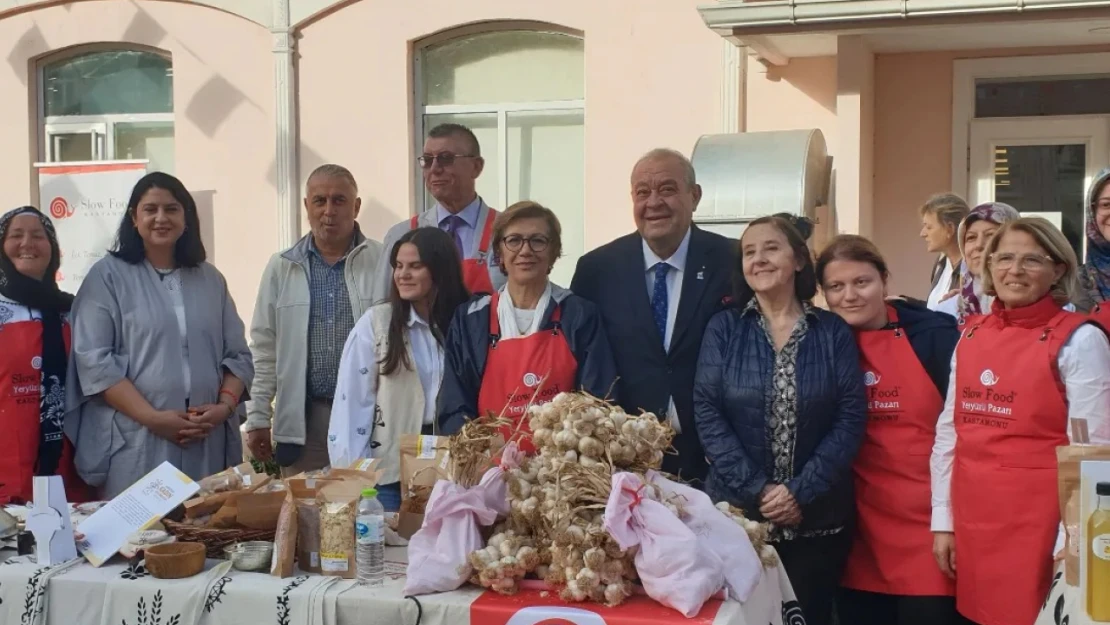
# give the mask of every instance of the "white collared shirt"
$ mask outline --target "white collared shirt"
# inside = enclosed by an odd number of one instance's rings
[[[943,268],[936,285],[929,294],[927,301],[927,307],[931,310],[937,311],[942,299],[952,288],[959,285],[953,285],[953,273],[954,269],[950,261],[946,256]]]
[[[646,241],[642,241],[644,260],[645,282],[649,304],[653,296],[656,272],[654,267],[662,261],[671,266],[666,278],[668,301],[666,328],[663,340],[666,351],[669,351],[673,336],[680,299],[688,254],[691,230],[688,229],[678,248],[672,256],[666,259],[661,259],[651,250]],[[669,400],[667,418],[677,432],[682,432],[673,398]]]
[[[474,234],[476,230],[482,202],[480,197],[477,197],[457,214],[465,223],[457,228],[465,255],[469,255],[474,248]],[[453,214],[437,202],[436,209],[436,225],[443,229],[443,221]]]

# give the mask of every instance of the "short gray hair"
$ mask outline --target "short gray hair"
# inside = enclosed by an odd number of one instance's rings
[[[358,192],[358,185],[352,173],[345,167],[335,164],[323,164],[316,168],[308,177],[306,181],[306,194],[307,192],[307,187],[311,180],[318,177],[339,178],[345,179],[353,186],[356,193]]]
[[[696,173],[691,161],[685,155],[678,151],[670,148],[655,148],[645,153],[636,163],[637,166],[646,161],[657,160],[673,160],[679,163],[682,167],[684,171],[684,176],[688,187],[692,188],[697,184],[696,179]]]

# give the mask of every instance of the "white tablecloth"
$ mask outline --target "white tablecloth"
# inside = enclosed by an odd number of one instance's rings
[[[402,597],[406,552],[404,548],[386,548],[388,581],[380,588],[360,587],[355,581],[315,575],[303,575],[282,579],[263,574],[234,571],[225,561],[208,561],[205,573],[183,580],[161,580],[151,577],[142,566],[131,566],[118,557],[98,569],[81,560],[54,567],[39,567],[30,556],[12,557],[12,551],[0,551],[0,623],[7,625],[270,625],[455,625],[527,625],[555,615],[580,625],[605,625],[683,623],[715,625],[803,625],[788,579],[781,567],[767,572],[749,602],[712,602],[700,618],[688,619],[641,596],[614,610],[592,605],[571,606],[540,597],[538,591],[527,591],[509,599],[469,586],[454,592],[419,597],[416,601]],[[536,604],[557,603],[556,611]]]

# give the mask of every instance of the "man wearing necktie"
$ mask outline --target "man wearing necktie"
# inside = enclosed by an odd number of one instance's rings
[[[447,123],[437,126],[430,131],[421,155],[417,158],[426,188],[437,202],[435,207],[394,226],[386,234],[384,248],[387,254],[405,232],[420,227],[438,227],[452,236],[463,263],[463,277],[467,287],[473,293],[490,293],[504,285],[505,277],[495,262],[491,250],[492,226],[498,212],[488,207],[476,191],[476,182],[483,170],[484,164],[478,140],[470,129],[460,124]],[[387,300],[392,279],[392,268],[383,263],[379,279],[375,285],[374,302]]]
[[[665,456],[663,469],[700,485],[708,468],[693,420],[693,381],[702,335],[710,317],[726,305],[737,242],[693,226],[693,214],[702,195],[692,164],[683,154],[665,148],[646,153],[635,165],[631,178],[633,215],[637,230],[581,257],[571,285],[571,291],[594,302],[600,310],[618,368],[618,393],[621,405],[629,412],[651,411],[669,422],[678,432],[673,445],[679,454]]]

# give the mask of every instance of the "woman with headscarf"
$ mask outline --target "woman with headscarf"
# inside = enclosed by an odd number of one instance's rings
[[[992,236],[1003,224],[1017,219],[1021,216],[1016,209],[1009,205],[997,202],[990,202],[976,206],[961,222],[958,229],[958,240],[963,261],[960,266],[958,289],[940,303],[936,310],[950,314],[956,317],[959,324],[963,324],[969,316],[985,314],[989,313],[994,296],[985,293],[982,288],[982,276],[984,263],[983,252]]]
[[[67,317],[74,297],[60,290],[54,280],[60,264],[60,251],[54,228],[48,217],[33,207],[25,206],[8,212],[0,218],[0,346],[0,376],[6,383],[0,386],[0,427],[6,435],[0,439],[0,504],[31,501],[33,476],[62,475],[70,502],[87,500],[86,486],[79,479],[73,465],[73,448],[65,438],[62,430],[70,329]]]
[[[1110,296],[1110,183],[1110,168],[1105,168],[1096,176],[1087,194],[1087,207],[1086,236],[1087,240],[1086,261],[1080,270],[1081,291],[1076,303],[1080,310],[1089,312],[1106,327],[1110,327],[1110,305],[1102,305]]]

